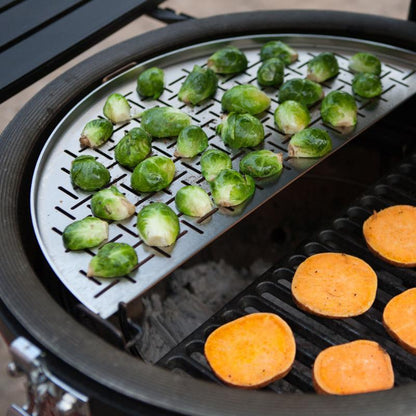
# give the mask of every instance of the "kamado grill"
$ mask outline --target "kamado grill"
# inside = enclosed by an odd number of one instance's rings
[[[416,84],[415,23],[372,16],[335,12],[275,11],[247,13],[184,21],[119,44],[74,67],[43,90],[26,105],[5,130],[0,141],[1,243],[0,311],[6,337],[11,343],[14,371],[26,373],[29,378],[29,411],[14,407],[9,414],[114,415],[118,414],[171,415],[310,415],[377,415],[381,413],[412,416],[416,403],[416,358],[396,344],[386,333],[380,320],[385,305],[393,296],[414,285],[416,271],[388,265],[369,253],[361,233],[362,222],[374,211],[394,204],[416,204],[416,165],[414,116]],[[78,136],[86,122],[101,115],[105,98],[114,91],[124,94],[136,113],[156,105],[171,106],[187,112],[208,134],[210,147],[229,152],[235,169],[246,151],[231,152],[214,132],[221,116],[220,94],[236,84],[255,83],[261,44],[273,39],[283,40],[299,52],[299,59],[285,70],[285,80],[306,75],[306,63],[322,50],[335,52],[342,71],[335,79],[323,83],[324,91],[343,90],[350,92],[352,76],[347,67],[350,56],[359,51],[371,51],[382,60],[383,93],[378,100],[358,100],[358,124],[353,132],[343,133],[322,125],[318,105],[311,108],[312,124],[328,130],[333,142],[333,150],[327,157],[313,161],[288,158],[287,139],[274,128],[273,113],[277,103],[275,90],[265,90],[272,98],[272,107],[260,118],[266,130],[264,148],[284,153],[284,170],[278,181],[258,181],[253,199],[241,209],[214,209],[199,221],[180,215],[181,234],[174,248],[167,249],[148,248],[138,237],[134,218],[110,226],[110,241],[124,241],[135,247],[139,257],[139,268],[127,277],[110,280],[86,277],[86,266],[96,249],[75,254],[65,252],[61,236],[66,224],[89,215],[90,194],[72,188],[68,170],[74,157],[90,153],[111,170],[112,181],[139,209],[151,202],[162,201],[174,208],[174,193],[186,184],[199,184],[209,190],[201,174],[199,159],[189,160],[174,157],[175,140],[154,140],[153,153],[173,158],[177,173],[169,189],[153,194],[136,194],[129,186],[130,173],[115,163],[112,150],[127,130],[140,125],[138,120],[118,125],[110,141],[98,149],[79,149]],[[296,361],[290,374],[261,391],[244,391],[225,387],[210,369],[202,353],[207,336],[220,325],[251,312],[274,312],[287,321],[295,335],[297,347]],[[368,312],[356,318],[333,320],[309,315],[296,307],[289,291],[295,268],[309,255],[328,251],[344,252],[359,257],[372,265],[378,276],[377,300]],[[357,396],[328,397],[313,394],[311,368],[317,354],[326,347],[362,338],[379,342],[392,357],[396,387],[388,391]],[[247,71],[237,76],[221,77],[216,98],[192,109],[176,99],[181,83],[195,64],[203,65],[212,53],[229,43],[242,49],[250,60]],[[157,101],[141,101],[134,90],[137,76],[143,67],[158,66],[165,70],[165,91]],[[256,270],[267,270],[254,281]]]

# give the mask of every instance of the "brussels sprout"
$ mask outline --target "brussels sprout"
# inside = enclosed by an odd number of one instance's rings
[[[222,109],[227,112],[233,112],[248,113],[254,115],[265,111],[270,105],[270,98],[263,92],[253,85],[237,85],[225,92],[222,98]]]
[[[281,172],[282,168],[282,160],[283,162],[282,154],[276,154],[271,151],[267,150],[257,150],[259,151],[254,151],[247,154],[241,159],[239,166],[241,173],[250,175],[255,178],[264,178],[276,175]]]
[[[303,158],[312,158],[321,157],[328,153],[332,148],[332,142],[328,133],[322,129],[316,128],[307,128],[293,135],[289,143],[288,148],[289,156]]]
[[[112,93],[107,99],[104,106],[103,111],[104,115],[113,123],[120,123],[131,119],[130,110],[130,106],[126,98],[122,95],[117,93]]]
[[[147,157],[151,151],[152,136],[139,126],[130,130],[119,142],[116,146],[114,151],[115,155],[115,158],[120,165],[133,169],[139,163]]]
[[[210,149],[203,153],[200,160],[201,172],[205,179],[209,182],[213,181],[217,176],[223,169],[232,169],[232,162],[230,156],[224,152],[216,149]]]
[[[238,172],[231,169],[223,169],[218,175],[210,184],[213,200],[219,206],[223,206],[227,207],[239,205],[245,201],[253,195],[255,190],[255,184],[253,178],[248,175],[243,175]]]
[[[136,252],[130,245],[123,243],[108,243],[98,250],[97,254],[90,261],[87,273],[87,276],[91,277],[92,276],[108,278],[113,277],[121,277],[131,272],[137,267],[138,259]]]
[[[70,250],[80,250],[94,247],[100,244],[108,238],[108,223],[98,218],[91,217],[87,217],[83,219],[72,223],[65,228],[62,236],[65,247]]]
[[[275,111],[274,116],[274,120],[279,130],[286,134],[293,134],[298,132],[302,130],[307,127],[311,120],[310,114],[308,108],[303,104],[297,101],[289,100],[280,104]]]
[[[248,61],[245,55],[242,51],[237,48],[232,46],[228,46],[216,52],[209,58],[207,62],[207,66],[215,72],[221,74],[234,74],[244,72],[248,65]]]
[[[94,216],[108,220],[123,220],[133,215],[135,211],[135,206],[127,200],[127,198],[114,186],[109,187],[111,188],[104,189],[94,194],[91,200],[91,209]]]
[[[284,63],[280,59],[276,58],[272,58],[265,61],[260,67],[257,73],[257,80],[260,86],[268,86],[277,87],[281,85],[283,81],[284,75]]]
[[[375,56],[369,53],[360,52],[356,54],[351,57],[349,64],[349,69],[354,72],[363,73],[370,73],[376,75],[380,75],[381,71],[381,63],[379,59]]]
[[[314,82],[307,79],[296,78],[290,80],[286,82],[280,87],[279,94],[279,102],[282,103],[288,100],[292,100],[300,102],[308,107],[312,106],[314,104],[323,98],[324,93],[320,84]]]
[[[197,186],[185,186],[178,191],[175,197],[175,201],[177,209],[183,214],[195,217],[201,217],[203,216],[212,210],[212,204],[210,199],[207,193],[201,187]]]
[[[362,97],[367,98],[372,98],[378,96],[382,93],[382,84],[380,78],[376,75],[368,73],[359,73],[353,78],[352,85],[352,89],[354,93]]]
[[[159,98],[163,91],[164,87],[164,71],[156,67],[152,67],[147,69],[140,74],[137,79],[137,86],[136,90],[139,95],[144,98],[152,98],[155,100]]]
[[[206,134],[202,128],[198,126],[188,126],[182,130],[179,134],[177,142],[177,147],[174,154],[177,156],[191,158],[204,151],[208,146],[208,138]]]
[[[178,94],[178,99],[186,103],[194,105],[198,104],[208,98],[212,97],[216,92],[218,80],[215,72],[210,69],[204,69],[199,66],[195,65],[191,73],[187,77],[182,85]]]
[[[96,119],[87,123],[82,131],[81,136],[79,140],[82,147],[88,147],[95,148],[100,146],[106,142],[111,136],[113,132],[113,126],[111,122],[105,119]]]
[[[264,139],[264,128],[260,121],[255,117],[249,114],[232,113],[223,119],[223,123],[217,126],[217,133],[221,135],[221,137],[225,144],[235,149],[245,147],[254,147],[261,143]]]
[[[145,207],[138,213],[137,220],[137,228],[141,239],[149,246],[166,247],[174,244],[178,236],[180,230],[178,217],[170,207],[163,203],[155,202]]]
[[[134,190],[141,192],[146,192],[159,191],[169,186],[173,179],[175,174],[175,166],[172,160],[164,156],[153,156],[143,161],[136,166],[131,176],[131,185]]]
[[[109,171],[99,162],[92,156],[88,155],[81,155],[72,161],[72,165],[70,175],[73,184],[86,191],[93,191],[101,188],[109,183],[111,177]]]
[[[332,91],[323,99],[320,110],[323,121],[335,127],[346,127],[355,126],[357,122],[357,106],[353,96],[345,92],[339,91]]]
[[[336,58],[334,54],[330,52],[325,52],[318,55],[309,61],[307,66],[308,70],[307,78],[313,81],[318,82],[323,82],[335,76],[339,73],[339,66]]]
[[[260,55],[262,62],[271,58],[277,58],[284,62],[287,65],[297,60],[298,56],[297,52],[284,43],[280,41],[270,41],[264,45],[261,49]]]
[[[154,137],[161,138],[177,136],[183,128],[187,127],[192,122],[189,116],[183,112],[177,109],[169,107],[154,107],[143,112],[141,116],[141,127]]]

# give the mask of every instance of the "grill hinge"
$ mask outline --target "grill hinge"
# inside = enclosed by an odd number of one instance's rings
[[[10,352],[13,361],[9,363],[8,369],[11,376],[26,376],[27,380],[27,405],[20,407],[14,404],[8,409],[7,416],[39,416],[43,415],[64,416],[90,416],[88,397],[78,392],[63,382],[49,371],[47,367],[44,354],[39,348],[23,337],[19,337],[10,344]]]

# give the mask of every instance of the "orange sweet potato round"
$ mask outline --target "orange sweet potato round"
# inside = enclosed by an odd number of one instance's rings
[[[387,262],[400,267],[416,267],[416,207],[407,205],[392,206],[375,213],[366,220],[363,225],[363,233],[368,247],[374,254]]]
[[[211,333],[205,344],[205,355],[209,364],[214,372],[221,380],[230,385],[250,389],[262,387],[286,375],[290,370],[295,359],[296,347],[294,336],[288,324],[280,317],[271,313],[253,313],[223,325]]]
[[[358,340],[352,342],[327,348],[318,355],[314,363],[313,370],[313,381],[315,389],[318,393],[327,394],[345,395],[363,393],[389,389],[393,387],[394,383],[394,375],[390,357],[384,349],[376,342],[365,340]]]

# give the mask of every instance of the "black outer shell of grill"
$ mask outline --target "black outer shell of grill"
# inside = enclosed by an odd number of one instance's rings
[[[90,396],[92,411],[105,404],[132,414],[154,415],[175,414],[200,415],[330,415],[377,415],[381,414],[412,415],[416,406],[416,386],[409,385],[384,392],[343,398],[313,395],[279,395],[230,389],[205,382],[181,377],[154,366],[147,365],[113,347],[86,329],[61,308],[39,281],[37,268],[30,263],[26,253],[39,251],[31,228],[29,208],[29,190],[33,169],[44,142],[65,113],[84,96],[98,86],[106,75],[133,61],[141,62],[168,51],[200,42],[233,36],[268,33],[303,33],[352,37],[380,42],[415,50],[416,23],[362,14],[316,11],[263,11],[219,16],[180,23],[142,35],[110,48],[81,63],[59,77],[40,92],[20,111],[0,137],[0,318],[4,325],[1,330],[10,340],[19,335],[26,335],[47,352],[47,361],[52,371],[75,388]]]

